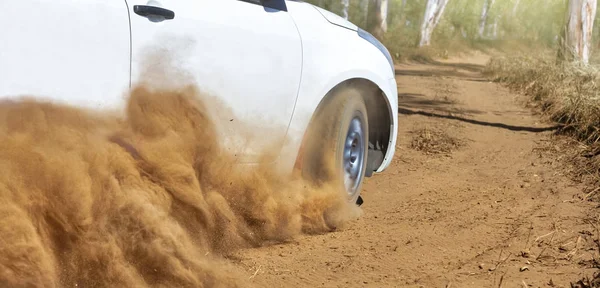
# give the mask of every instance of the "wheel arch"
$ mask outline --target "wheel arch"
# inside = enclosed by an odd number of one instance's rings
[[[308,125],[309,128],[313,123],[314,118],[332,99],[336,95],[342,95],[336,92],[345,89],[354,89],[358,90],[366,105],[369,128],[369,152],[367,156],[367,170],[366,176],[369,177],[376,171],[380,169],[389,150],[392,142],[391,140],[394,135],[393,129],[395,129],[392,105],[385,93],[377,84],[370,80],[365,78],[356,77],[347,79],[334,86],[322,97],[314,110]],[[297,168],[303,157],[301,148],[295,164]],[[307,139],[302,139],[303,144]]]

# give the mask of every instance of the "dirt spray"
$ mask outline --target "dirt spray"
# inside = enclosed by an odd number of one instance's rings
[[[325,183],[316,185],[296,176],[279,176],[269,165],[260,165],[254,169],[242,169],[217,141],[214,123],[207,113],[206,98],[193,84],[159,89],[140,85],[130,90],[124,115],[105,114],[52,103],[26,100],[0,103],[0,287],[237,287],[247,284],[233,273],[227,273],[221,256],[239,248],[260,246],[289,240],[303,233],[324,233],[340,227],[359,213],[356,207],[349,205],[337,185]]]

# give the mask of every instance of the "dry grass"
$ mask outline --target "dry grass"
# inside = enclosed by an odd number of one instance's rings
[[[412,131],[414,135],[410,145],[411,148],[426,154],[445,154],[453,152],[464,145],[463,141],[457,138],[451,136],[441,130],[429,128],[423,128]]]
[[[511,88],[531,97],[531,103],[538,107],[553,120],[565,125],[561,132],[568,133],[587,144],[593,144],[600,141],[600,94],[597,84],[600,80],[600,73],[596,67],[565,63],[557,63],[553,57],[502,57],[492,59],[486,68],[486,73],[496,81],[504,83]]]
[[[592,278],[588,277],[586,277],[574,283],[571,283],[571,287],[574,288],[599,288],[600,286],[600,273],[595,273],[593,277]]]

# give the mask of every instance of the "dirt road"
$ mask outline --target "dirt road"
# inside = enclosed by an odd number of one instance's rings
[[[498,85],[483,78],[480,73],[486,58],[482,57],[432,64],[397,65],[400,110],[399,140],[394,161],[385,173],[366,180],[364,187],[364,216],[342,231],[319,236],[303,236],[293,243],[239,251],[229,257],[238,268],[244,270],[249,282],[259,287],[569,287],[569,283],[592,273],[591,266],[597,233],[588,219],[592,202],[582,201],[582,187],[572,182],[563,173],[553,151],[561,148],[551,143],[552,123],[544,123],[520,102],[520,98]]]

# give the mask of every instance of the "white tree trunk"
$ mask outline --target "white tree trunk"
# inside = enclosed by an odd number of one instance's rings
[[[492,31],[492,36],[491,36],[493,40],[497,39],[498,31],[498,27],[499,17],[495,17],[493,26]]]
[[[516,0],[514,7],[513,5],[512,16],[514,17],[516,16],[520,2],[520,0]]]
[[[388,7],[389,3],[388,0],[380,0],[379,14],[381,15],[380,18],[381,20],[380,25],[381,29],[384,33],[387,32],[387,23]]]
[[[590,50],[592,42],[593,25],[596,13],[597,4],[597,0],[569,0],[567,23],[565,29],[564,42],[562,47],[564,55],[573,60],[582,62],[584,64],[589,64]]]
[[[419,45],[421,47],[430,45],[432,32],[439,22],[445,9],[448,0],[428,0],[421,28],[421,37]]]
[[[369,6],[369,10],[371,15],[369,15],[371,25],[369,30],[374,36],[380,39],[382,38],[384,33],[387,32],[387,18],[388,4],[388,0],[372,0]]]
[[[484,36],[485,28],[487,24],[487,20],[489,12],[495,1],[496,0],[484,0],[484,3],[480,19],[479,28],[479,37],[481,38]]]
[[[347,20],[348,20],[348,12],[349,4],[350,0],[341,0],[342,8],[342,17]]]

